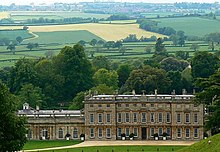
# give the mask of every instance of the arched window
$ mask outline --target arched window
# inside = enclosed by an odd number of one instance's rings
[[[59,128],[59,135],[58,133],[59,137],[57,138],[64,138],[64,136],[63,129],[61,128]]]
[[[77,128],[74,128],[73,133],[73,138],[78,138],[78,132]]]

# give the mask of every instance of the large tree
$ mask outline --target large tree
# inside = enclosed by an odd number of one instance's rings
[[[85,54],[84,49],[81,45],[77,44],[72,47],[68,46],[64,47],[61,51],[53,60],[53,65],[55,70],[55,74],[60,76],[63,77],[64,81],[62,87],[59,91],[60,95],[63,97],[63,101],[69,101],[79,92],[87,90],[93,86],[93,78],[92,80],[93,73],[92,66],[90,62],[87,58]]]
[[[0,129],[0,151],[2,152],[6,152],[6,151],[10,152],[14,151],[18,151],[22,149],[26,141],[26,136],[25,138],[26,130],[25,125],[26,121],[23,117],[19,117],[16,115],[17,107],[17,101],[15,97],[11,94],[6,86],[0,82]]]
[[[201,92],[196,94],[196,101],[199,103],[205,104],[208,112],[209,112],[208,120],[205,125],[207,130],[210,130],[211,128],[212,134],[218,133],[220,132],[219,127],[220,129],[220,71],[216,71],[218,72],[214,74],[208,78],[203,78],[197,79],[196,84],[197,87],[201,88],[202,91]]]
[[[215,73],[218,68],[219,60],[216,56],[210,53],[203,51],[197,51],[191,61],[192,71],[192,75],[194,79],[197,78],[206,78]]]

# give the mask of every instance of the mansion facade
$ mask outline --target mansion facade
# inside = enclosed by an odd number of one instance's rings
[[[77,110],[48,110],[30,109],[29,104],[24,104],[23,109],[18,111],[18,116],[26,116],[28,119],[28,128],[29,126],[28,138],[36,140],[43,139],[64,139],[68,135],[72,139],[80,139],[80,135],[85,134],[85,140],[121,140],[122,136],[129,138],[129,135],[133,134],[135,140],[150,140],[154,139],[155,134],[158,134],[159,139],[162,139],[162,135],[166,132],[166,138],[172,140],[199,140],[203,139],[204,127],[204,109],[203,105],[197,105],[193,104],[194,95],[161,95],[155,94],[153,95],[104,95],[88,96],[85,98],[83,111]]]

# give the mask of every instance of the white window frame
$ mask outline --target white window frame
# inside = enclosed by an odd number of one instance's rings
[[[95,132],[94,128],[90,128],[90,138],[95,138]]]
[[[111,114],[107,113],[109,114],[106,114],[106,123],[111,123]]]
[[[194,115],[194,123],[198,123],[198,114],[196,112]]]
[[[130,122],[130,113],[125,113],[125,122],[128,123]]]
[[[171,115],[168,111],[168,113],[166,113],[166,122],[169,123],[171,122]]]
[[[199,129],[198,128],[194,128],[194,138],[198,138],[199,136]]]
[[[125,128],[125,131],[126,137],[129,137],[130,133],[130,128]]]
[[[177,123],[181,123],[181,114],[179,113],[177,113]]]
[[[122,128],[118,128],[117,131],[117,136],[120,137],[121,137],[122,132]]]
[[[102,128],[98,128],[98,138],[102,138],[103,136],[103,129]]]
[[[177,128],[177,138],[182,138],[182,128]],[[179,137],[179,135],[180,135],[180,136]]]
[[[103,123],[103,114],[100,114],[99,112],[98,117],[98,123]]]
[[[77,139],[78,137],[78,130],[79,129],[75,128],[73,130],[73,139]],[[75,137],[75,135],[76,135],[76,136]]]
[[[111,128],[106,128],[106,138],[111,138]]]
[[[163,123],[163,113],[159,112],[161,113],[158,113],[158,121],[159,123]]]
[[[150,136],[153,137],[155,132],[155,129],[154,128],[150,128]]]
[[[163,128],[159,127],[161,128],[158,128],[158,132],[159,136],[163,136]]]
[[[190,113],[186,113],[185,116],[185,123],[190,123]]]
[[[90,124],[93,124],[94,122],[94,114],[90,114]]]
[[[138,128],[133,128],[134,136],[134,137],[138,137]]]
[[[133,122],[136,122],[134,123],[138,122],[138,113],[133,113]]]
[[[144,111],[144,113],[141,113],[141,121],[142,123],[146,123],[147,121],[147,115]]]
[[[118,117],[117,118],[117,122],[120,123],[122,122],[122,113],[118,113],[117,115]]]
[[[58,137],[59,139],[63,139],[64,137],[64,130],[61,128],[59,128],[58,133]]]
[[[169,126],[167,129],[166,127],[166,132],[168,135],[168,137],[170,137],[172,133],[171,130],[171,128]],[[169,129],[169,133],[168,131]]]
[[[185,133],[186,138],[190,138],[190,128],[186,128]]]

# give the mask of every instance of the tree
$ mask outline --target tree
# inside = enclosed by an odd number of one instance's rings
[[[46,58],[50,58],[51,59],[54,55],[55,54],[54,51],[50,50],[46,51],[45,54]]]
[[[95,46],[97,44],[97,40],[96,39],[92,39],[90,43],[89,44],[93,46]]]
[[[158,38],[155,45],[155,53],[153,54],[158,55],[163,55],[168,54],[166,52],[165,45],[163,43],[163,39],[162,38]]]
[[[18,151],[22,149],[24,145],[27,140],[25,136],[26,132],[25,123],[26,125],[26,119],[22,118],[24,117],[19,117],[16,115],[17,107],[18,100],[16,99],[14,95],[11,94],[6,86],[0,82],[0,125],[0,151],[4,152],[9,151]]]
[[[150,45],[146,46],[144,51],[148,54],[150,54],[152,50],[152,46],[148,46]]]
[[[113,87],[114,89],[118,89],[118,75],[116,71],[109,71],[105,69],[101,68],[103,69],[99,69],[94,75],[93,78],[96,85],[97,87],[100,84],[105,84],[110,87]]]
[[[219,80],[220,75],[220,71],[217,71],[216,73],[212,75],[208,78],[201,78],[196,81],[196,86],[200,88],[201,88],[201,92],[197,93],[196,96],[196,101],[197,105],[199,103],[205,104],[206,107],[209,114],[208,119],[205,124],[206,130],[211,130],[212,134],[214,134],[219,133],[220,123],[220,78]]]
[[[99,40],[97,43],[97,45],[102,46],[106,43],[102,40]]]
[[[105,84],[99,84],[98,86],[91,88],[91,93],[96,94],[96,93],[100,94],[104,94],[111,95],[115,93],[115,89],[113,87],[109,86],[108,86]]]
[[[198,51],[199,47],[200,47],[197,43],[193,43],[190,47],[190,49],[193,49],[194,51]]]
[[[33,43],[28,43],[26,49],[27,47],[30,51],[35,47]]]
[[[178,31],[177,34],[179,38],[178,41],[178,43],[181,47],[185,45],[185,41],[186,37],[184,31]]]
[[[77,43],[83,46],[85,46],[86,42],[83,40],[81,40]]]
[[[21,89],[18,93],[18,95],[20,99],[20,101],[22,101],[21,105],[22,104],[25,103],[29,103],[29,104],[31,107],[42,106],[43,102],[44,94],[43,96],[42,89],[38,87],[37,87],[32,84],[28,83],[30,84],[24,84],[21,88]]]
[[[156,89],[161,93],[167,93],[167,88],[169,88],[170,83],[166,76],[166,71],[162,69],[154,68],[153,68],[149,66],[145,66],[143,67],[132,71],[129,77],[126,82],[126,87],[128,92],[129,91],[135,90],[137,94],[138,93],[142,93],[142,90],[146,90],[147,93],[152,93]]]
[[[108,70],[110,69],[110,61],[108,60],[109,59],[104,56],[97,56],[93,58],[92,63],[92,64],[96,71],[99,69],[104,68]]]
[[[53,58],[53,64],[54,70],[56,75],[60,75],[60,76],[64,81],[61,87],[62,87],[59,91],[60,97],[61,95],[63,101],[68,101],[72,100],[75,95],[79,92],[87,90],[93,86],[93,78],[92,80],[93,73],[92,66],[90,62],[87,58],[85,54],[83,46],[77,44],[72,47],[66,46],[65,46],[57,56]]]
[[[168,57],[164,59],[159,63],[161,64],[161,68],[167,71],[180,71],[180,72],[184,70],[185,68],[189,66],[189,63],[186,61],[177,60],[177,59],[172,57]]]
[[[125,65],[120,65],[118,69],[117,70],[118,77],[119,83],[119,87],[120,87],[125,84],[125,83],[129,76],[131,72],[131,67],[127,64],[123,64]]]
[[[20,44],[23,40],[24,39],[20,36],[18,36],[17,38],[16,36],[16,41]]]
[[[119,50],[122,46],[122,42],[120,41],[116,41],[114,45],[114,47],[118,48]]]
[[[183,51],[179,50],[181,51],[176,51],[175,54],[176,57],[180,59],[187,60],[189,57],[189,52],[185,51]]]
[[[73,110],[77,110],[85,108],[84,107],[84,103],[83,102],[85,98],[85,92],[81,92],[77,93],[77,94],[74,98],[69,108],[69,109]]]
[[[197,51],[191,61],[192,71],[192,75],[194,79],[197,78],[207,78],[211,75],[215,73],[218,68],[219,60],[216,56],[210,53],[203,51]]]
[[[119,50],[119,52],[123,55],[124,55],[126,51],[126,47],[121,47]]]
[[[8,51],[8,49],[14,54],[15,54],[15,50],[16,48],[14,44],[10,44],[7,48]]]

